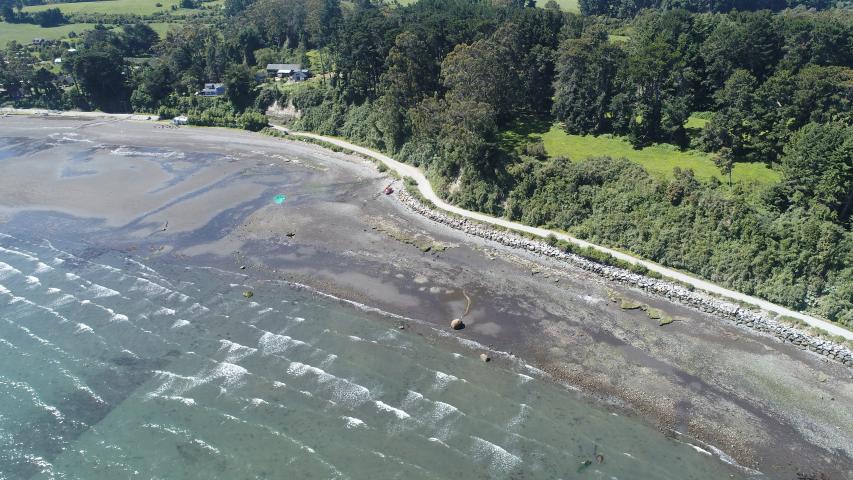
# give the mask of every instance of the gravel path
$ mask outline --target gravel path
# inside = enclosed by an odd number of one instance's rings
[[[749,304],[771,312],[799,319],[812,326],[820,328],[833,335],[841,336],[847,339],[853,339],[853,332],[835,324],[773,303],[759,298],[744,294],[666,267],[651,261],[638,258],[625,253],[579,239],[564,233],[526,225],[481,213],[467,210],[447,203],[434,192],[430,183],[423,173],[416,167],[399,162],[384,154],[335,138],[304,132],[296,132],[277,126],[275,128],[291,135],[315,139],[342,147],[378,160],[404,177],[410,177],[416,182],[419,192],[439,209],[464,217],[490,224],[543,237],[551,235],[559,239],[583,247],[590,247],[632,264],[642,265],[649,270],[692,286],[695,288],[733,300]]]

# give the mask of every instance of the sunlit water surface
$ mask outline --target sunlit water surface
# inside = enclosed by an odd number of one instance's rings
[[[142,263],[121,253],[58,247],[47,241],[0,235],[0,479],[174,479],[479,478],[706,479],[729,478],[733,471],[710,456],[639,423],[592,406],[562,388],[535,377],[535,372],[521,362],[509,367],[481,363],[476,351],[452,342],[434,342],[397,328],[396,323],[342,304],[281,285],[252,286],[254,297],[244,298],[244,276],[210,269]]]

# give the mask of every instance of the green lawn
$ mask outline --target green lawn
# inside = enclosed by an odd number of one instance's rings
[[[0,47],[5,47],[7,43],[13,40],[23,44],[29,44],[35,38],[42,38],[52,40],[56,40],[64,38],[72,31],[79,34],[94,27],[94,24],[72,24],[46,28],[31,24],[12,24],[4,22],[0,22]]]
[[[64,13],[91,13],[114,14],[128,14],[149,15],[158,12],[169,12],[172,5],[178,5],[181,0],[105,0],[101,1],[66,3],[56,3],[32,6],[28,6],[23,9],[26,12],[32,12],[44,10],[51,8],[58,8]],[[161,7],[156,6],[157,3],[162,3]]]
[[[165,37],[166,33],[171,29],[180,27],[182,23],[169,23],[153,22],[148,24],[151,28],[157,32],[161,39]]]
[[[563,11],[576,13],[580,13],[579,12],[578,0],[555,0],[559,5]],[[544,7],[547,1],[537,0],[537,7]]]
[[[511,131],[503,133],[503,145],[516,148],[533,139],[541,138],[549,156],[564,156],[578,162],[596,156],[622,157],[640,164],[652,174],[664,178],[672,178],[673,167],[692,168],[697,177],[705,180],[715,177],[723,181],[727,181],[714,164],[710,154],[693,150],[682,151],[672,145],[660,144],[640,149],[634,149],[627,139],[608,135],[594,136],[569,135],[557,124],[550,125],[534,122],[530,123],[518,123]],[[779,181],[779,175],[762,163],[736,163],[732,175],[733,180],[770,184]],[[701,119],[696,119],[690,128],[700,128]]]

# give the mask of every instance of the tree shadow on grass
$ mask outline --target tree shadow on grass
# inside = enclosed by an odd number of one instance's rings
[[[547,117],[527,115],[518,117],[503,128],[499,136],[500,145],[503,150],[520,152],[528,143],[539,141],[542,135],[549,131],[553,124],[553,120]]]

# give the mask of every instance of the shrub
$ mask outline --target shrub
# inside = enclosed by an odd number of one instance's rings
[[[259,112],[250,110],[243,113],[237,119],[237,125],[243,129],[253,131],[259,131],[267,127],[268,121],[266,116]]]

